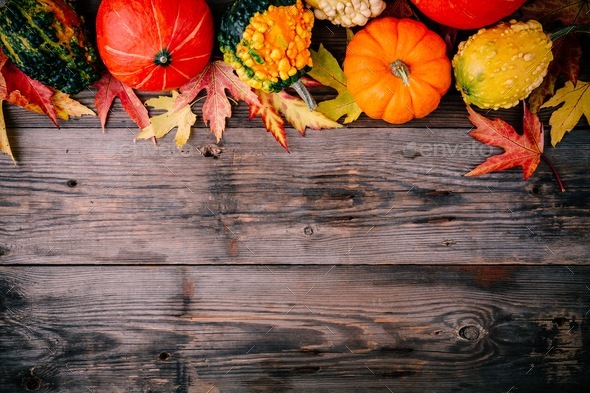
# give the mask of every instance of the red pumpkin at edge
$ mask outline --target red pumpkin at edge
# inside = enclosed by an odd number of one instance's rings
[[[209,7],[204,0],[103,0],[99,7],[96,24],[97,44],[101,58],[112,75],[123,83],[133,88],[149,91],[164,91],[178,88],[200,73],[208,62],[213,48],[214,38],[213,20]]]
[[[423,13],[429,18],[443,25],[460,29],[474,29],[483,27],[492,24],[513,13],[524,4],[526,0],[411,0],[418,8]]]

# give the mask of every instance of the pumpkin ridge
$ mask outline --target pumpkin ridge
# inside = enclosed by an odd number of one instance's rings
[[[158,34],[159,42],[161,50],[165,49],[164,48],[159,21],[158,18],[158,13],[155,7],[154,2],[153,0],[150,0],[150,2],[152,13],[156,27],[156,30]]]
[[[133,31],[130,26],[129,27],[126,23],[122,22],[121,25],[122,28],[131,36],[137,39],[141,38],[137,36]],[[120,21],[122,18],[120,14],[117,10],[112,11],[116,14]]]
[[[191,79],[190,78],[190,77],[181,71],[176,67],[174,65],[170,65],[170,68],[174,70],[178,73],[185,78]]]
[[[404,45],[406,45],[404,40],[399,40],[398,38],[396,49],[395,47],[395,52],[398,57],[403,60],[409,54],[402,51]],[[425,28],[421,32],[423,33],[418,40],[417,39],[412,49],[413,50],[417,46],[420,41],[422,41],[427,34],[429,30]],[[404,33],[402,31],[400,35],[400,26],[403,19],[396,24],[396,33],[398,37],[403,37]],[[406,20],[411,21],[411,25],[418,26],[419,22],[408,19]]]
[[[180,18],[180,12],[181,10],[180,3],[178,3],[177,14],[175,19],[173,28],[172,32],[170,36],[170,42],[172,43],[174,40],[178,26],[178,22]]]
[[[148,74],[140,83],[136,84],[136,88],[139,89],[146,83],[148,82],[153,75],[158,69],[158,67],[152,64],[152,66],[151,64],[152,69]]]
[[[367,31],[367,36],[373,40],[380,50],[381,53],[387,53],[388,51],[387,49],[383,47],[379,39],[372,34],[372,31]],[[375,56],[370,56],[372,57],[376,59],[383,60],[383,57],[379,56],[376,53]],[[368,57],[370,57],[369,56],[365,56]]]
[[[442,95],[446,93],[449,89],[451,84],[450,80],[446,85],[441,85],[440,88],[429,80],[422,77],[424,75],[429,73],[423,73],[419,71],[430,63],[441,63],[439,69],[443,68],[446,64],[446,62],[442,62],[441,59],[435,59],[426,63],[415,65],[413,68],[413,73],[415,78],[420,81],[429,85],[438,92]],[[450,71],[450,65],[449,67],[449,73]]]
[[[130,53],[121,51],[106,45],[105,48],[108,52],[110,52],[119,56],[126,56],[139,59],[151,61],[153,60],[152,58],[144,55],[142,55],[135,53]]]
[[[194,39],[194,38],[199,31],[204,20],[205,20],[206,14],[203,14],[198,24],[192,32],[186,36],[186,38],[179,45],[174,47],[174,49],[170,51],[172,55],[173,53],[181,49],[189,42]]]

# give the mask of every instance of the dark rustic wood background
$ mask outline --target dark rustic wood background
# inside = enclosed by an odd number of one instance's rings
[[[116,102],[103,135],[97,118],[74,119],[55,129],[48,119],[5,104],[7,126],[18,165],[0,156],[0,392],[48,391],[57,392],[578,392],[590,383],[590,179],[590,128],[584,120],[557,148],[546,151],[560,171],[568,192],[560,193],[549,168],[543,163],[529,181],[523,181],[520,169],[468,179],[461,175],[498,150],[478,143],[467,135],[471,126],[458,93],[451,91],[431,116],[396,127],[364,117],[339,131],[309,131],[304,139],[289,127],[290,154],[285,153],[264,129],[260,120],[247,121],[247,107],[240,102],[228,124],[218,160],[200,154],[215,141],[200,117],[188,146],[178,151],[171,136],[161,140],[156,148],[149,141],[132,142],[138,130]],[[322,42],[339,57],[344,56],[344,30],[318,22],[314,32],[314,46]],[[99,0],[76,2],[91,22]],[[491,112],[517,125],[521,109]],[[227,0],[210,2],[217,16]],[[90,91],[77,98],[93,108]],[[315,93],[318,100],[333,94],[325,89]]]

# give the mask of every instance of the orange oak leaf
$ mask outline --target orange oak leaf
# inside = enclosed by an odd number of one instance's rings
[[[105,130],[105,126],[108,113],[115,98],[119,98],[124,109],[132,120],[138,125],[140,129],[144,129],[150,125],[149,116],[147,109],[132,89],[114,78],[108,71],[103,74],[101,79],[95,84],[97,91],[95,98],[95,105],[101,122],[103,133]]]
[[[289,153],[286,132],[284,128],[284,121],[275,107],[272,97],[272,92],[271,94],[258,91],[257,94],[260,99],[260,105],[250,105],[249,116],[250,121],[257,116],[261,117],[268,132],[270,132],[283,148]]]
[[[1,69],[4,78],[6,83],[6,101],[37,113],[45,113],[57,127],[59,127],[56,112],[51,99],[54,91],[40,82],[30,78],[17,68],[10,60],[6,59]],[[0,54],[0,57],[5,58],[5,54]]]
[[[212,61],[206,67],[203,72],[194,78],[185,85],[180,88],[181,95],[178,98],[172,108],[172,112],[178,110],[191,103],[203,89],[207,91],[207,97],[202,107],[203,119],[207,126],[207,123],[219,142],[225,129],[226,120],[224,119],[231,117],[231,105],[225,91],[227,89],[231,94],[234,99],[244,101],[251,105],[261,105],[258,97],[252,92],[251,88],[237,77],[234,73],[233,68],[229,65],[222,61]]]
[[[504,149],[504,153],[489,157],[481,164],[464,176],[475,176],[521,166],[526,180],[534,173],[541,159],[544,147],[543,142],[543,127],[537,115],[531,113],[525,105],[524,109],[523,128],[523,135],[518,134],[512,126],[500,119],[491,120],[479,114],[468,106],[469,118],[476,129],[468,134],[483,143]]]

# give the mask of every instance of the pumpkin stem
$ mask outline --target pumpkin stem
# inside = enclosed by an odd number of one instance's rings
[[[401,79],[406,86],[410,86],[410,81],[409,77],[410,73],[410,68],[401,60],[399,59],[390,64],[391,71],[393,75]]]
[[[171,62],[172,61],[170,52],[166,49],[162,49],[161,51],[157,53],[154,59],[154,63],[159,66],[168,66]]]
[[[317,104],[307,89],[303,84],[301,80],[299,80],[290,85],[298,94],[313,112],[317,107]]]

